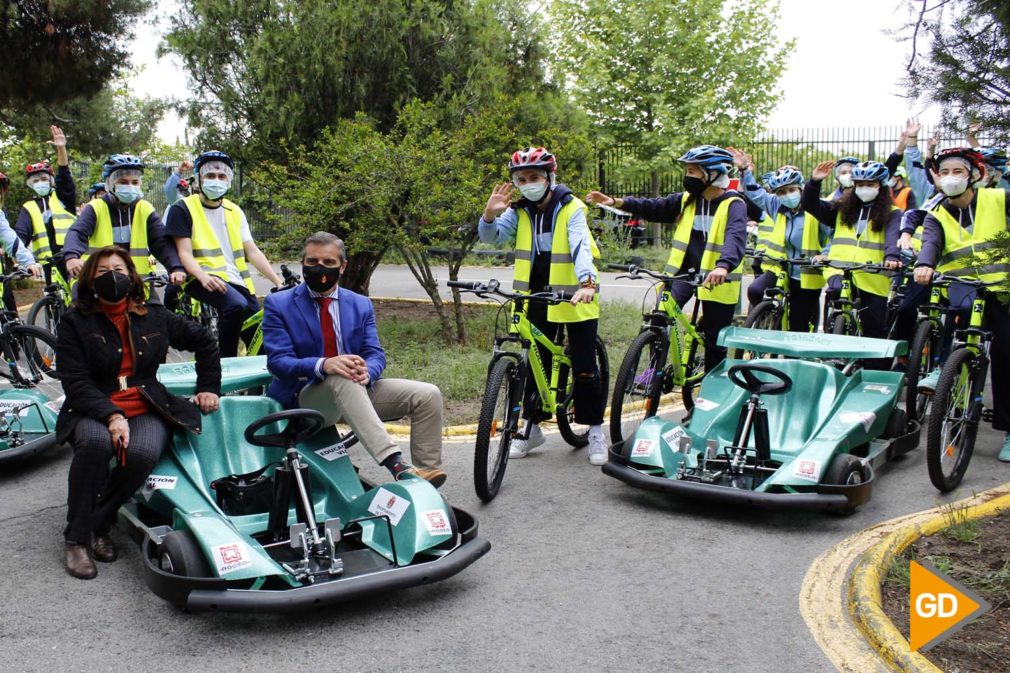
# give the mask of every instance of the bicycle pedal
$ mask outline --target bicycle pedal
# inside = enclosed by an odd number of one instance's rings
[[[983,421],[992,424],[995,418],[994,410],[990,408],[983,408],[982,414],[981,416]]]

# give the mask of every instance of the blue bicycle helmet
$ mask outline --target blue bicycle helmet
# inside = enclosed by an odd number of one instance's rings
[[[775,172],[768,180],[768,191],[773,192],[783,187],[791,185],[802,185],[804,181],[802,173],[790,167],[791,168],[783,168]]]
[[[1002,172],[1006,169],[1008,161],[1007,155],[1005,151],[999,148],[993,147],[980,147],[978,150],[988,168]]]
[[[103,179],[107,179],[112,172],[121,169],[127,169],[144,171],[145,167],[144,163],[137,157],[129,154],[113,154],[103,163],[102,174]]]
[[[774,170],[765,173],[760,176],[759,181],[762,185],[767,186],[775,174]]]
[[[835,170],[844,164],[848,164],[857,165],[861,163],[859,159],[852,156],[848,156],[838,159],[835,163]]]
[[[234,171],[234,163],[232,158],[227,154],[221,151],[211,150],[203,153],[196,157],[194,164],[197,174],[199,174],[201,167],[208,162],[217,161],[223,162]]]
[[[890,172],[884,164],[874,161],[868,161],[857,164],[854,168],[852,174],[853,181],[874,181],[880,183],[883,187],[888,181],[890,176]]]
[[[724,174],[728,174],[733,165],[733,157],[727,150],[710,145],[703,145],[691,149],[677,160],[680,162],[699,165],[708,171],[714,171]]]
[[[94,197],[95,193],[99,191],[108,191],[104,182],[98,182],[92,184],[89,188],[87,193],[89,197]]]

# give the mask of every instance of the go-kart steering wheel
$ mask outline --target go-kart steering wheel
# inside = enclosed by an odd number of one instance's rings
[[[319,412],[312,409],[291,409],[270,414],[259,419],[247,426],[244,432],[244,437],[247,442],[256,446],[269,447],[290,448],[316,434],[325,425],[325,417]],[[280,432],[272,434],[256,435],[257,430],[276,422],[288,420],[287,426]]]
[[[780,370],[767,366],[751,364],[739,364],[731,367],[727,373],[729,380],[734,384],[748,391],[753,395],[771,395],[784,394],[790,390],[793,383],[791,378]],[[779,381],[763,381],[757,376],[756,372],[770,375]]]

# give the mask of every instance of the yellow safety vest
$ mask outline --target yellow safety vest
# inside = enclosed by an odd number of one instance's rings
[[[131,231],[129,249],[138,274],[142,277],[151,274],[150,254],[147,235],[147,220],[154,211],[154,207],[148,201],[141,199],[133,207],[130,230]],[[96,226],[88,242],[88,249],[81,259],[85,260],[97,250],[114,244],[113,231],[109,206],[103,199],[97,198],[88,202],[96,214]]]
[[[885,226],[878,231],[872,230],[873,220],[868,221],[861,237],[857,237],[855,224],[851,225],[844,223],[839,210],[828,259],[833,261],[848,262],[855,264],[881,264],[885,257]],[[858,289],[880,296],[888,296],[891,278],[886,274],[857,271],[853,273],[853,281]],[[826,269],[826,276],[840,275],[842,271],[834,269]]]
[[[51,245],[43,218],[43,213],[36,202],[32,200],[22,205],[30,215],[32,223],[32,238],[31,243],[33,255],[36,261],[42,262],[51,258],[53,253]],[[76,215],[66,210],[59,198],[53,193],[48,198],[49,209],[52,215],[52,222],[56,246],[62,248],[67,232],[76,220]]]
[[[766,252],[766,259],[786,259],[786,235],[788,219],[786,213],[780,211],[776,216],[772,224],[766,225],[764,219],[759,227],[759,235],[756,250]],[[807,213],[804,217],[802,241],[800,254],[804,257],[811,258],[821,253],[821,249],[819,233],[819,221],[812,215]],[[802,289],[820,289],[824,286],[825,281],[820,269],[812,267],[803,267],[800,271],[800,281]]]
[[[684,193],[682,197],[682,212],[676,227],[672,248],[664,271],[672,276],[680,273],[690,241],[696,209],[697,199],[688,204],[689,194]],[[700,273],[706,274],[712,271],[721,255],[724,242],[730,204],[734,201],[742,200],[738,195],[723,200],[717,208],[710,227],[700,265]],[[740,264],[728,274],[726,282],[712,289],[699,288],[698,295],[701,300],[727,304],[737,304],[740,295],[743,263],[742,259]]]
[[[580,281],[576,273],[568,236],[568,225],[571,218],[580,210],[585,214],[587,208],[583,202],[573,197],[568,203],[561,207],[554,222],[549,277],[549,285],[556,291],[575,293],[579,289]],[[532,267],[533,229],[531,220],[525,209],[519,208],[518,212],[513,288],[517,292],[528,293],[530,289],[530,279]],[[599,287],[591,303],[581,303],[575,306],[567,302],[548,307],[547,317],[549,321],[557,323],[581,322],[600,317]],[[600,253],[591,232],[587,231],[593,258],[598,260]]]
[[[1008,227],[1005,199],[1006,192],[1002,189],[982,188],[978,192],[973,230],[969,232],[959,224],[945,208],[938,207],[932,212],[941,225],[944,237],[944,246],[939,262],[937,270],[946,275],[959,276],[969,276],[985,282],[1005,281],[1010,273],[1010,260],[982,266],[974,264],[971,258],[975,253],[990,249],[993,245],[992,239],[1000,232],[1006,232]]]
[[[206,217],[200,195],[196,194],[182,199],[192,218],[192,245],[194,257],[199,265],[209,274],[220,278],[226,282],[230,282],[226,269],[227,262],[222,249],[222,242],[218,240]],[[255,290],[251,276],[247,266],[241,234],[242,211],[237,205],[224,198],[220,207],[225,209],[225,221],[229,239],[228,243],[234,255],[234,262],[245,285],[251,294],[255,297]]]

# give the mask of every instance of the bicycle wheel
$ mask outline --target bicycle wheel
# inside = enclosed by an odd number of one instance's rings
[[[55,297],[51,295],[45,295],[33,304],[31,308],[28,312],[28,316],[25,320],[25,324],[41,328],[52,334],[56,334],[56,328],[60,323],[60,319],[63,315],[63,302],[59,297]]]
[[[56,382],[56,338],[49,332],[39,327],[19,324],[9,328],[6,335],[14,361],[8,368],[11,379],[17,384],[23,386],[36,386]]]
[[[845,319],[847,317],[844,313],[840,313],[835,315],[832,321],[832,334],[839,335],[845,335],[850,334],[849,327],[849,321]]]
[[[474,464],[474,483],[476,492],[482,501],[489,502],[497,495],[507,466],[510,445],[520,417],[524,374],[513,358],[502,358],[495,363],[488,377],[478,422]]]
[[[617,375],[611,400],[610,427],[612,443],[617,443],[632,437],[644,420],[656,414],[665,383],[667,347],[663,334],[650,330],[642,332],[634,339],[624,357]]]
[[[575,448],[582,448],[588,444],[588,438],[589,426],[577,424],[575,420],[574,393],[574,377],[569,381],[571,372],[568,364],[560,364],[559,369],[559,391],[564,391],[564,400],[560,402],[562,407],[557,414],[557,423],[562,438],[570,445]],[[595,345],[595,358],[600,377],[601,399],[605,399],[609,389],[609,363],[605,345],[597,334]]]
[[[702,334],[702,340],[692,341],[689,350],[685,372],[685,382],[681,387],[682,400],[686,410],[690,412],[695,407],[695,393],[700,387],[705,370],[705,347]]]
[[[959,485],[967,469],[973,450],[981,411],[980,388],[976,383],[977,355],[964,347],[952,353],[943,368],[933,398],[927,433],[927,462],[930,480],[940,492],[949,492]]]
[[[938,330],[931,320],[925,319],[918,324],[909,353],[909,359],[906,377],[906,412],[908,417],[922,422],[925,418],[931,395],[921,394],[918,389],[919,381],[929,374],[934,365],[934,358],[938,357],[940,347]]]
[[[781,311],[772,300],[764,300],[750,311],[744,323],[745,328],[761,329],[775,331],[781,330],[782,320],[782,315]],[[727,355],[731,359],[749,360],[762,356],[757,353],[744,349],[734,349]],[[766,357],[775,357],[770,355]]]

